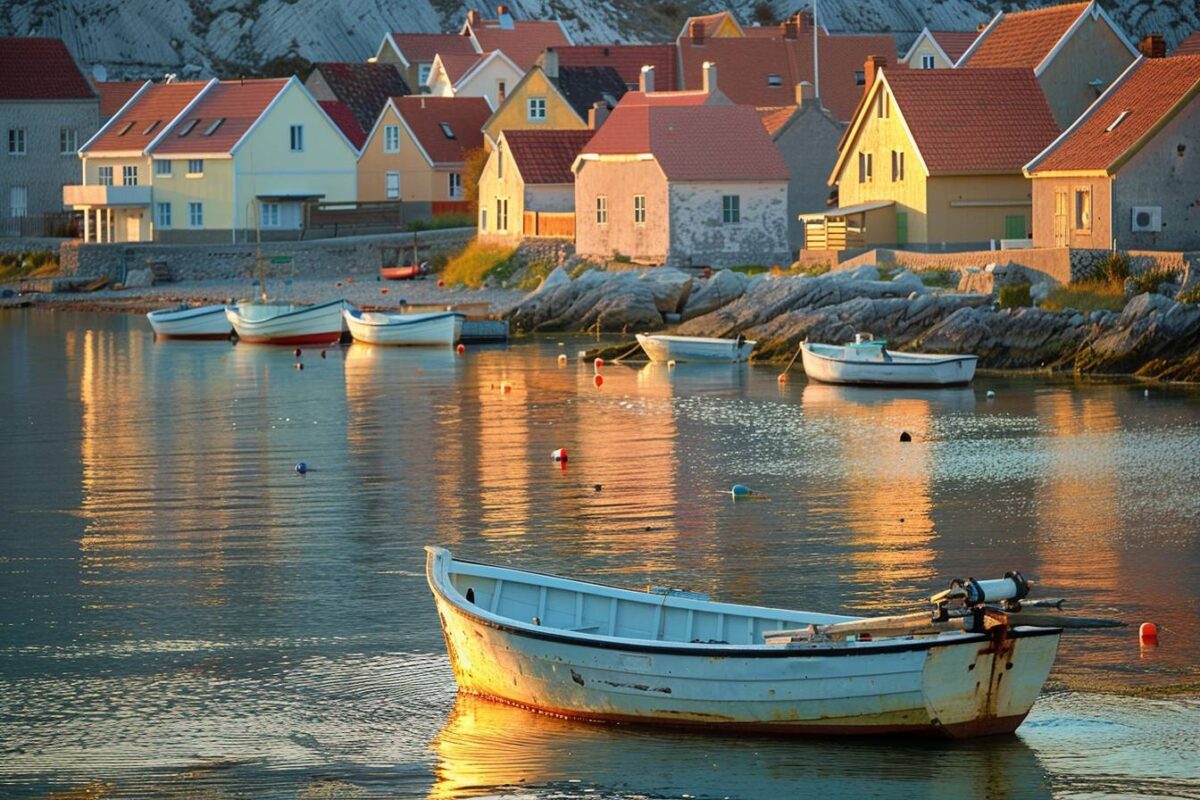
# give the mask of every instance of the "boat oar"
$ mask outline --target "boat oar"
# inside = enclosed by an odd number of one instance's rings
[[[778,376],[778,382],[783,383],[787,381],[787,375],[794,363],[796,359],[801,353],[804,342],[802,341],[798,346],[797,350],[782,373]]]

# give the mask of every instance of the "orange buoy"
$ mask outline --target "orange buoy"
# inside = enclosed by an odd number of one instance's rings
[[[602,375],[598,374],[594,376],[593,381],[595,387],[600,388],[603,384],[604,380]]]
[[[500,385],[500,389],[501,393],[506,394],[511,392],[513,387],[511,383],[506,381],[502,381]]]
[[[346,280],[346,282],[351,284],[354,283],[354,278],[352,277],[348,277]]]
[[[444,288],[445,286],[445,282],[443,279],[439,279],[436,284],[437,288]]]
[[[387,287],[385,287],[381,289],[381,294],[386,295],[387,295],[389,291]]]
[[[668,369],[672,369],[676,367],[676,361],[672,359],[667,362]]]
[[[597,357],[594,361],[594,368],[598,369],[604,367],[604,359]]]
[[[781,373],[778,377],[778,383],[783,384],[788,381],[788,377],[786,373]]]
[[[336,287],[340,287],[343,285],[341,281],[339,281],[335,283]]]
[[[461,343],[458,343],[454,351],[459,355],[464,354],[466,350],[465,345]]]
[[[566,366],[568,362],[568,357],[564,354],[560,353],[557,357],[557,362],[559,366]]]
[[[1153,622],[1144,622],[1139,627],[1139,639],[1142,644],[1157,644],[1158,628]]]

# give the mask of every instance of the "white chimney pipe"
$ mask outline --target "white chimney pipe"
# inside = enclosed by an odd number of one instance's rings
[[[707,94],[713,94],[717,89],[717,65],[713,62],[706,62],[703,65],[703,91]]]
[[[639,90],[643,93],[650,93],[655,91],[654,67],[650,65],[646,65],[641,68],[639,83]]]

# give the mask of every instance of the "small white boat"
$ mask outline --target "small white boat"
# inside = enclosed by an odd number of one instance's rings
[[[377,345],[426,346],[451,346],[459,340],[466,315],[460,312],[451,311],[420,313],[391,313],[367,312],[351,307],[344,310],[344,318],[354,340]]]
[[[804,371],[809,378],[826,383],[904,386],[959,386],[968,384],[974,377],[978,356],[948,354],[894,353],[887,350],[885,341],[873,339],[869,334],[857,334],[854,342],[843,346],[804,342],[801,346]]]
[[[241,342],[249,343],[263,343],[284,345],[327,344],[340,342],[343,329],[342,313],[344,301],[338,300],[318,305],[300,305],[281,303],[247,303],[226,307],[226,314]]]
[[[735,339],[714,338],[650,334],[639,334],[635,337],[651,361],[660,362],[678,361],[721,362],[740,362],[748,360],[756,342],[747,340],[741,336]]]
[[[703,596],[660,588],[644,592],[455,559],[443,548],[427,547],[427,573],[457,684],[462,691],[561,716],[591,720],[703,726],[707,729],[833,734],[921,733],[960,738],[1014,731],[1028,714],[1054,662],[1061,629],[1011,625],[995,602],[1019,602],[1030,585],[1016,572],[1001,580],[958,582],[932,599],[934,610],[899,617],[861,618],[714,602]]]
[[[225,305],[212,305],[197,307],[182,305],[175,308],[149,312],[147,316],[156,337],[187,339],[229,339],[232,327],[225,313]]]

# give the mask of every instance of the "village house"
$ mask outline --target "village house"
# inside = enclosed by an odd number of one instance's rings
[[[599,112],[601,120],[626,92],[626,85],[619,73],[612,67],[560,67],[557,49],[548,47],[540,60],[515,85],[505,100],[484,124],[485,143],[489,149],[496,147],[501,130],[583,130],[596,125],[588,118]]]
[[[1033,180],[1034,246],[1116,249],[1200,250],[1200,54],[1136,60],[1083,116],[1026,166],[1025,171]]]
[[[595,132],[587,129],[561,130],[503,130],[499,133],[497,145],[490,155],[479,180],[478,230],[481,238],[514,242],[526,237],[552,237],[573,238],[575,230],[575,199],[573,163]]]
[[[1031,223],[1031,187],[1021,168],[1060,133],[1032,69],[886,70],[869,61],[864,66],[872,78],[866,96],[842,139],[829,184],[838,186],[838,208],[806,214],[806,248],[825,249],[886,245],[917,249],[987,247],[994,240],[1013,240],[1014,246],[1027,242]]]
[[[959,60],[957,66],[969,68],[1024,68],[1033,70],[1044,92],[1060,128],[1069,126],[1139,54],[1136,47],[1096,1],[1082,2],[1011,13],[1001,11],[993,18]]]
[[[617,104],[627,107],[639,105],[668,106],[712,105],[731,105],[731,101],[723,94],[718,86],[717,79],[718,70],[715,64],[707,64],[704,73],[704,79],[699,89],[690,90],[662,90],[657,87],[657,71],[655,67],[648,65],[641,67],[637,88],[626,92]]]
[[[460,32],[472,41],[476,53],[481,54],[496,50],[502,51],[523,72],[533,66],[546,48],[571,46],[573,41],[559,20],[516,20],[507,5],[498,5],[496,19],[486,19],[476,10],[469,10]]]
[[[409,95],[411,91],[398,64],[374,62],[317,62],[305,80],[305,87],[357,148],[361,148],[369,131],[389,98]]]
[[[491,112],[485,100],[477,97],[438,97],[415,95],[389,99],[371,130],[358,162],[358,198],[360,202],[403,202],[405,219],[426,218],[454,214],[471,214],[470,204],[464,199],[462,178],[467,155],[483,145],[482,125]]]
[[[100,124],[105,123],[119,112],[130,99],[145,85],[146,81],[94,81],[93,86],[100,98]]]
[[[297,78],[275,79],[148,84],[82,148],[83,184],[64,187],[64,200],[101,224],[85,226],[85,240],[110,242],[131,241],[206,242],[249,240],[259,233],[265,238],[296,238],[303,225],[305,202],[354,200],[357,152]]]
[[[953,68],[966,50],[972,45],[979,34],[978,32],[944,31],[932,31],[926,26],[919,34],[899,61],[900,65],[915,69],[942,69]]]
[[[464,35],[448,33],[410,33],[392,32],[385,35],[374,57],[375,63],[391,63],[399,66],[407,86],[415,93],[420,93],[427,84],[434,60],[438,54],[453,55],[478,55],[475,44],[471,38]],[[395,95],[403,95],[409,92],[399,92]]]
[[[654,69],[660,88],[666,90],[678,89],[676,46],[671,44],[613,45],[578,45],[556,48],[560,67],[610,67],[616,70],[629,90],[636,90],[639,86],[642,66],[649,66]]]
[[[739,105],[627,105],[621,102],[575,160],[576,249],[581,255],[603,259],[624,255],[640,263],[707,266],[790,263],[786,218],[789,171],[754,107]]]
[[[99,126],[99,98],[60,38],[0,38],[0,146],[0,233],[53,236],[63,223],[62,188],[78,179],[78,148],[94,134]]]
[[[430,95],[440,97],[470,97],[483,98],[490,109],[494,110],[504,103],[510,90],[519,82],[525,72],[500,50],[494,50],[480,55],[439,55],[435,57],[428,84]]]

